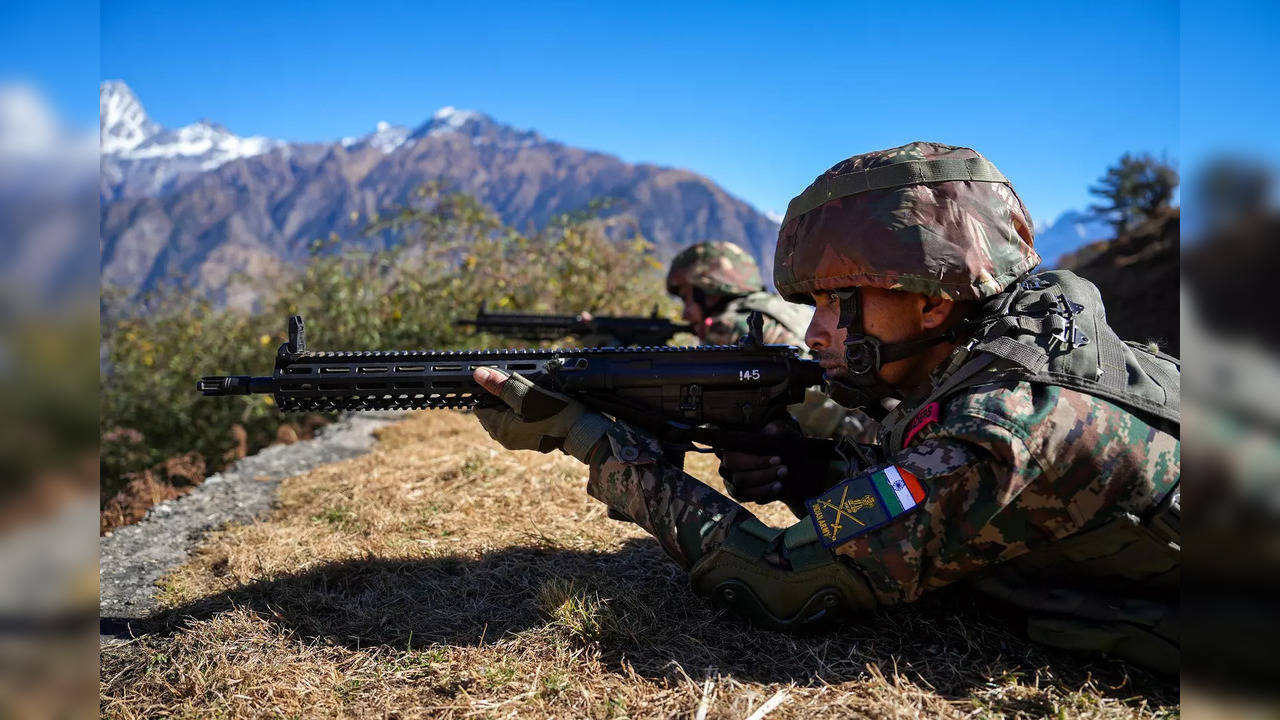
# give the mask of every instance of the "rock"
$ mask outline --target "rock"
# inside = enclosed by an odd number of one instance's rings
[[[104,643],[116,636],[128,638],[128,620],[143,617],[155,608],[155,583],[168,572],[180,565],[208,531],[230,523],[248,522],[271,509],[279,480],[317,467],[368,452],[375,442],[373,432],[400,417],[402,413],[354,413],[321,430],[313,440],[272,446],[205,480],[186,494],[155,506],[141,522],[117,528],[100,538],[100,615]]]

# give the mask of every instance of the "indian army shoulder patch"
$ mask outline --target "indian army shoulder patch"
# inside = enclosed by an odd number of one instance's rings
[[[907,513],[919,505],[927,497],[923,486],[913,474],[899,466],[887,465],[846,480],[805,503],[823,546],[831,548],[884,525]]]

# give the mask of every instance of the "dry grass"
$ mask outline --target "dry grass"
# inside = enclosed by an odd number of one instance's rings
[[[145,625],[137,640],[102,651],[101,709],[106,717],[747,717],[764,709],[767,717],[1149,717],[1177,714],[1177,687],[1117,664],[1085,661],[1030,645],[1003,619],[958,593],[946,593],[830,635],[796,637],[756,630],[715,614],[688,590],[684,575],[634,526],[606,519],[603,507],[584,493],[585,467],[565,457],[501,451],[466,414],[436,411],[383,430],[376,452],[284,481],[279,508],[268,521],[216,532],[189,563],[167,578],[161,591],[165,610]],[[712,458],[693,457],[689,469],[706,480],[714,477]],[[790,522],[786,509],[776,505],[762,513],[770,523]]]

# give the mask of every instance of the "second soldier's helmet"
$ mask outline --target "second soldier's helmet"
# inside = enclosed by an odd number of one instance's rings
[[[909,291],[956,300],[975,300],[998,294],[1041,262],[1034,248],[1032,219],[1010,183],[989,161],[972,149],[917,141],[901,147],[849,157],[818,177],[804,192],[791,201],[781,227],[776,248],[774,278],[777,289],[788,301],[812,304],[811,292],[863,286]]]
[[[682,250],[672,262],[667,278],[667,290],[674,295],[679,295],[679,286],[688,285],[706,292],[727,296],[745,295],[763,289],[762,278],[757,264],[750,254],[734,243],[722,242],[698,243]]]

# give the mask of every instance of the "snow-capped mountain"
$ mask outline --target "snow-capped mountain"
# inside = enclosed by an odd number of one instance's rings
[[[397,125],[392,125],[385,121],[381,121],[376,124],[375,132],[361,137],[347,137],[342,139],[341,144],[345,147],[351,147],[366,144],[377,149],[385,154],[390,153],[405,143],[411,133],[408,127]]]
[[[429,122],[424,125],[414,135],[433,134],[461,131],[470,124],[481,124],[489,120],[486,116],[472,110],[460,110],[451,106],[446,106],[435,112]]]
[[[374,132],[360,137],[345,137],[340,142],[345,147],[351,148],[367,145],[388,154],[405,144],[426,137],[438,137],[453,134],[469,137],[474,145],[495,144],[507,147],[526,147],[546,141],[538,132],[527,130],[521,130],[500,124],[487,115],[473,110],[462,110],[449,105],[436,111],[427,122],[414,129],[381,121],[377,123]]]
[[[202,170],[209,170],[233,159],[254,156],[278,147],[284,147],[287,143],[262,137],[240,137],[218,124],[205,120],[174,130],[168,130],[151,120],[141,103],[129,87],[121,81],[107,81],[102,84],[100,95],[100,148],[102,155],[124,160],[191,160],[197,162]]]
[[[214,169],[233,160],[259,155],[277,148],[288,148],[288,143],[263,137],[240,137],[219,124],[204,120],[173,130],[165,128],[151,119],[134,93],[124,82],[104,81],[100,88],[100,149],[102,161],[102,198],[108,199],[161,192],[199,173]]]
[[[105,81],[100,88],[100,152],[105,155],[123,153],[136,147],[161,130],[160,126],[152,121],[133,92],[125,83],[118,81]]]
[[[1095,241],[1114,237],[1112,225],[1090,214],[1076,210],[1069,210],[1061,213],[1053,222],[1036,229],[1035,248],[1044,260],[1044,267],[1054,267],[1061,257]]]
[[[134,160],[163,158],[168,159],[190,158],[198,160],[202,170],[213,169],[233,159],[257,155],[277,147],[284,147],[286,143],[261,137],[242,138],[232,133],[222,126],[207,120],[202,120],[175,130],[161,130],[147,137],[143,142],[119,153],[121,157]]]
[[[428,121],[413,131],[411,139],[426,137],[437,137],[453,134],[461,135],[471,139],[472,144],[479,145],[489,144],[504,147],[528,147],[548,141],[535,131],[518,129],[497,122],[486,114],[471,110],[461,110],[448,105],[436,111]]]
[[[157,126],[124,82],[102,84],[101,229],[101,283],[141,291],[174,277],[217,296],[236,273],[258,276],[275,265],[304,261],[311,241],[334,234],[353,243],[380,243],[363,235],[362,218],[408,200],[426,182],[441,180],[489,205],[506,223],[519,228],[541,227],[558,214],[579,211],[605,196],[616,201],[606,213],[632,217],[663,260],[689,244],[709,239],[734,241],[754,254],[770,278],[778,223],[725,191],[710,180],[687,170],[624,162],[614,156],[548,140],[535,131],[508,126],[478,111],[443,107],[414,129],[381,121],[370,134],[323,143],[301,143],[237,136],[213,122],[203,121],[172,131]]]

